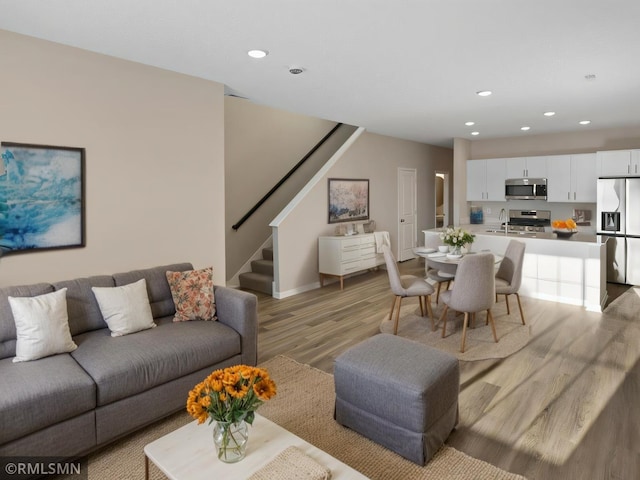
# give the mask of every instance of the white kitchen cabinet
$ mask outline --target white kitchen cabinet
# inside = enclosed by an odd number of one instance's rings
[[[596,203],[597,199],[597,167],[596,154],[592,153],[584,154],[571,155],[571,175],[573,195],[573,201],[583,203]]]
[[[614,150],[612,151],[601,151],[597,152],[597,162],[598,176],[640,176],[640,150]]]
[[[546,156],[538,156],[536,157],[526,157],[506,158],[506,178],[547,178]]]
[[[467,201],[505,201],[505,182],[506,176],[505,161],[504,157],[499,159],[471,160],[467,162]]]
[[[547,202],[555,202],[596,203],[597,172],[596,161],[596,154],[588,154],[566,155],[547,156]]]
[[[640,176],[640,150],[632,150],[631,153],[631,161],[629,170],[629,174],[635,176]]]
[[[319,237],[319,263],[320,285],[323,286],[325,276],[339,276],[341,290],[344,285],[343,280],[345,275],[373,268],[384,264],[384,255],[376,253],[376,246],[374,234],[360,234],[352,236],[325,236]]]

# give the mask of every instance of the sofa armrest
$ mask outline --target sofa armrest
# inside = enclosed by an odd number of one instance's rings
[[[221,286],[215,286],[214,291],[218,321],[234,329],[241,335],[242,363],[254,366],[257,364],[257,342],[258,330],[257,297],[253,294],[243,291]]]

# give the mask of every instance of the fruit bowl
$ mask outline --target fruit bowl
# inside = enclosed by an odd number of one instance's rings
[[[566,229],[560,228],[553,229],[553,231],[560,238],[568,238],[570,237],[578,231],[577,229],[572,229],[564,228]]]

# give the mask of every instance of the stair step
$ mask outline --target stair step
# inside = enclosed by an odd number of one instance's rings
[[[272,296],[272,286],[274,278],[273,276],[259,273],[249,272],[239,274],[240,288],[261,292]]]
[[[267,247],[262,250],[262,255],[264,260],[269,260],[273,261],[273,248],[271,247]]]
[[[274,271],[274,265],[272,260],[266,260],[255,260],[251,262],[251,268],[253,273],[259,273],[273,277]]]

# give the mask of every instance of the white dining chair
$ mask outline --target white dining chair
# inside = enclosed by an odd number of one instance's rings
[[[437,287],[436,292],[436,304],[438,304],[440,296],[442,285],[446,283],[446,290],[450,289],[451,282],[454,281],[455,275],[450,273],[444,272],[426,265],[426,274],[429,279],[436,283]],[[425,247],[437,249],[444,244],[438,235],[426,235],[425,242]]]
[[[435,323],[431,307],[430,295],[434,293],[434,288],[424,279],[420,277],[412,275],[400,275],[396,260],[388,246],[385,244],[382,248],[387,268],[388,276],[391,288],[394,297],[389,317],[391,321],[395,309],[395,315],[394,334],[397,334],[401,304],[403,298],[408,297],[418,297],[420,305],[421,314],[424,318],[424,311],[423,300],[424,298],[432,325],[432,330],[435,330]]]
[[[460,351],[465,352],[466,333],[471,316],[477,312],[487,311],[487,324],[490,324],[495,342],[499,342],[491,310],[495,302],[495,276],[494,269],[495,261],[493,253],[478,253],[464,256],[457,267],[456,280],[452,289],[440,294],[445,305],[440,320],[442,324],[442,337],[446,337],[446,324],[448,308],[464,313],[463,328]]]
[[[524,255],[526,245],[523,241],[511,240],[508,245],[495,277],[496,302],[499,295],[504,295],[507,308],[507,314],[510,314],[509,295],[515,295],[518,303],[522,324],[526,325],[525,319],[521,302],[518,291],[521,285]]]

